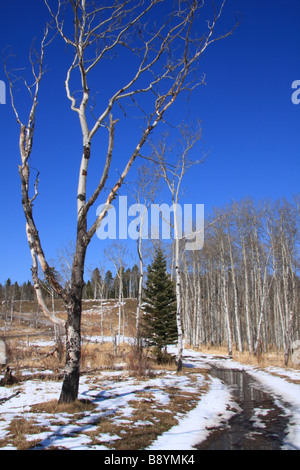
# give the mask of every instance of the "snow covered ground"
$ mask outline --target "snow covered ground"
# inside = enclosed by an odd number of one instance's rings
[[[300,372],[292,369],[287,369],[276,367],[267,367],[264,371],[255,366],[244,365],[225,357],[222,359],[218,356],[216,357],[195,352],[196,351],[185,351],[191,359],[193,363],[199,367],[202,361],[222,368],[231,369],[238,369],[246,372],[262,385],[262,389],[269,393],[277,399],[279,406],[283,407],[289,417],[289,424],[288,435],[286,439],[284,449],[289,450],[300,450]]]
[[[94,449],[108,449],[104,444],[94,444],[89,432],[95,428],[95,424],[99,419],[110,416],[115,424],[124,422],[133,414],[133,402],[145,399],[145,393],[151,394],[150,407],[153,402],[166,410],[170,399],[166,390],[170,387],[176,387],[183,391],[191,391],[191,380],[187,376],[169,372],[141,381],[129,376],[125,377],[123,370],[114,372],[101,372],[101,388],[96,377],[83,376],[80,381],[80,397],[92,400],[96,406],[93,412],[81,413],[74,423],[74,417],[67,413],[50,414],[46,412],[34,413],[35,432],[26,435],[27,441],[32,440],[33,444],[39,442],[39,448]],[[151,450],[192,450],[194,445],[203,441],[208,435],[211,428],[221,425],[232,416],[235,404],[229,388],[217,378],[211,378],[207,392],[201,394],[197,405],[186,414],[177,414],[178,424],[162,434],[147,448]],[[208,355],[185,349],[185,366],[201,368],[209,368],[209,364],[215,364],[222,367],[245,370],[261,383],[263,388],[274,396],[286,410],[289,415],[289,428],[285,449],[300,449],[300,371],[295,371],[276,368],[268,368],[262,371],[258,367],[242,365],[230,359]],[[61,382],[36,380],[26,381],[11,387],[0,387],[0,435],[1,449],[17,449],[9,438],[11,431],[10,424],[17,419],[33,420],[30,406],[59,398]],[[121,437],[106,430],[101,433],[101,425],[98,440],[112,443]],[[194,380],[194,387],[204,385],[204,375],[199,373]],[[1,400],[12,395],[18,391],[21,393],[6,401]],[[134,426],[143,426],[146,421],[134,422]],[[3,444],[7,439],[7,444]]]

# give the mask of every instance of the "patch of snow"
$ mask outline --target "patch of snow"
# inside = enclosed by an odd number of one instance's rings
[[[197,406],[179,421],[178,425],[174,426],[168,431],[162,434],[147,450],[191,450],[197,444],[203,441],[209,434],[209,428],[221,426],[223,419],[229,419],[234,413],[228,410],[228,405],[237,406],[232,400],[229,390],[218,378],[212,378],[208,393],[202,396]]]
[[[81,414],[74,426],[74,417],[64,413],[56,414],[36,413],[34,417],[39,426],[48,426],[49,431],[26,436],[28,440],[40,439],[43,448],[54,447],[72,449],[108,449],[103,445],[93,445],[91,439],[84,431],[91,430],[96,420],[110,415],[115,423],[119,423],[132,415],[131,401],[145,399],[139,393],[144,392],[149,394],[149,407],[157,403],[165,406],[166,412],[170,398],[167,392],[167,387],[178,387],[183,391],[191,391],[191,382],[187,376],[169,372],[141,381],[127,375],[122,371],[104,371],[99,374],[99,389],[95,387],[95,376],[91,381],[87,375],[80,378],[79,398],[90,398],[96,405],[96,409],[91,413]],[[211,378],[207,392],[203,392],[196,407],[184,415],[178,414],[178,424],[160,436],[147,450],[190,450],[208,436],[212,429],[223,425],[234,413],[238,408],[230,392],[230,388],[217,378]],[[270,368],[261,371],[258,367],[243,365],[227,357],[223,358],[185,349],[184,354],[184,365],[196,368],[208,369],[212,365],[229,368],[244,370],[259,382],[264,390],[272,394],[278,402],[279,406],[284,407],[289,417],[289,426],[285,449],[300,449],[300,385],[289,380],[300,380],[300,372],[278,368]],[[0,424],[0,440],[6,440],[9,424],[15,418],[21,417],[31,419],[30,406],[36,404],[57,399],[61,388],[61,383],[52,381],[29,380],[8,388],[0,386],[0,398],[6,398],[20,390],[20,394],[0,404],[1,419]],[[104,442],[111,442],[121,437],[110,434],[101,434],[100,426],[98,439]],[[265,412],[258,408],[252,416],[258,430],[261,425],[260,417]],[[205,377],[198,375],[197,385],[204,385]],[[134,425],[144,425],[147,421],[139,420]],[[8,444],[2,449],[15,449],[12,445]],[[167,349],[176,354],[176,347]]]
[[[268,372],[257,370],[253,368],[249,368],[248,372],[258,381],[263,385],[264,389],[279,399],[278,405],[285,408],[287,414],[290,416],[288,432],[284,447],[287,450],[300,450],[300,388],[299,384],[291,383],[281,377],[276,376]]]

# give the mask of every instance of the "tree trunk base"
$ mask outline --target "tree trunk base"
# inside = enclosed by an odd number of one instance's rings
[[[77,400],[78,396],[79,380],[79,370],[75,370],[70,373],[66,374],[65,374],[62,387],[61,393],[59,398],[58,403],[64,403],[64,404],[68,403],[72,403]]]
[[[183,367],[182,360],[182,358],[178,358],[177,363],[177,373],[181,372]]]

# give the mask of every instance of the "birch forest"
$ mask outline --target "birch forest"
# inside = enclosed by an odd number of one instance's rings
[[[293,336],[299,329],[299,197],[292,202],[286,200],[255,202],[251,199],[244,199],[221,209],[215,209],[206,222],[204,249],[192,252],[182,250],[182,268],[183,319],[186,342],[196,347],[203,345],[227,345],[229,355],[235,346],[238,351],[248,350],[249,353],[259,355],[266,352],[271,348],[284,351],[285,361],[288,361]]]
[[[297,333],[300,329],[299,313],[299,234],[300,199],[298,194],[292,201],[282,199],[256,202],[249,197],[222,208],[215,208],[205,219],[204,247],[200,250],[194,251],[185,250],[184,243],[180,243],[179,261],[182,319],[185,342],[196,348],[227,345],[229,355],[235,350],[240,352],[247,351],[258,356],[271,350],[282,351],[287,364],[291,350],[291,345],[297,338]],[[90,279],[84,284],[84,299],[117,299],[121,305],[126,298],[137,298],[137,318],[139,315],[142,302],[142,283],[146,278],[145,274],[150,252],[149,245],[143,249],[139,239],[138,253],[147,252],[146,261],[129,267],[125,259],[125,250],[120,246],[116,257],[116,248],[110,252],[112,260],[114,252],[116,260],[113,272],[100,266],[90,271]],[[19,286],[8,279],[5,286],[0,285],[0,298],[3,304],[9,304],[9,310],[16,309],[20,300],[32,300],[34,296],[33,287],[30,283]],[[170,275],[175,284],[176,276],[176,248],[175,244],[164,244],[164,252],[168,255]],[[51,294],[44,288],[45,299]]]
[[[168,268],[174,283],[181,306],[181,321],[185,343],[195,348],[226,346],[230,356],[234,351],[245,352],[258,356],[273,350],[283,353],[287,365],[292,349],[292,342],[298,339],[297,333],[300,329],[299,314],[299,234],[300,199],[298,194],[291,202],[286,199],[255,201],[251,198],[245,198],[238,202],[234,202],[222,208],[214,208],[211,213],[205,214],[204,245],[202,249],[193,251],[186,250],[184,240],[177,240],[163,245],[169,264]],[[110,271],[101,276],[97,267],[86,287],[85,292],[95,293],[99,284],[99,290],[122,300],[128,296],[138,299],[138,316],[143,298],[141,280],[145,282],[146,265],[149,260],[149,242],[142,244],[140,238],[138,246],[140,265],[125,269],[124,250],[122,259],[118,256],[119,264],[116,268],[115,279]],[[147,261],[144,259],[147,252]]]

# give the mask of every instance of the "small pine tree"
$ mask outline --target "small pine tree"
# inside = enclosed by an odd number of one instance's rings
[[[160,248],[156,250],[154,259],[152,263],[148,268],[148,276],[146,286],[143,297],[144,307],[144,312],[141,318],[140,331],[141,336],[149,346],[154,346],[154,351],[157,357],[158,362],[162,362],[164,355],[163,350],[169,344],[173,344],[177,339],[176,310],[176,296],[173,284],[167,272],[166,260]]]

